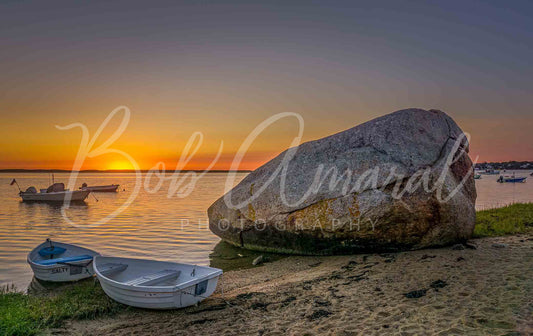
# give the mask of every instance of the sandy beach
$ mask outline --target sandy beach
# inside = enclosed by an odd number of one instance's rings
[[[153,311],[134,309],[115,317],[88,321],[70,321],[60,329],[49,330],[52,334],[75,335],[136,335],[140,334],[169,335],[219,334],[224,335],[248,334],[253,335],[379,335],[388,334],[411,335],[525,335],[533,333],[533,236],[529,234],[472,240],[468,246],[423,250],[390,254],[368,254],[327,257],[290,257],[250,269],[226,272],[216,293],[198,306],[176,311]]]

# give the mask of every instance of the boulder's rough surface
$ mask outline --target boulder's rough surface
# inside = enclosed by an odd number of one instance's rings
[[[329,254],[368,251],[396,251],[452,244],[470,238],[474,229],[476,192],[473,177],[472,163],[468,155],[468,143],[462,131],[450,117],[438,110],[407,109],[392,113],[331,136],[302,144],[298,148],[287,150],[251,173],[229,192],[214,203],[208,210],[210,230],[228,242],[249,249],[302,254]],[[284,165],[285,155],[294,156]]]

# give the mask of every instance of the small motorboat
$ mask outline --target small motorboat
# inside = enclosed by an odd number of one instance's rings
[[[116,192],[119,185],[117,184],[106,185],[98,186],[89,186],[85,183],[83,183],[81,187],[79,189],[84,191],[97,192]]]
[[[215,268],[170,262],[128,258],[96,256],[93,263],[96,275],[105,293],[113,299],[121,303],[135,307],[157,309],[166,309],[181,308],[193,305],[208,297],[215,291],[219,277],[222,273],[222,270]]]
[[[71,191],[65,188],[63,183],[55,183],[46,189],[41,189],[40,192],[37,192],[36,188],[32,186],[26,189],[26,191],[20,191],[19,195],[24,202],[64,202],[65,200],[69,200],[72,202],[82,202],[86,199],[90,192],[83,190]]]
[[[526,177],[505,176],[500,176],[497,182],[502,183],[523,183],[528,178]]]
[[[53,242],[48,238],[45,242],[39,245],[28,254],[27,261],[32,269],[36,278],[40,280],[54,282],[63,282],[76,281],[90,277],[94,274],[92,263],[95,256],[99,255],[99,253],[89,249],[82,247],[65,243]]]

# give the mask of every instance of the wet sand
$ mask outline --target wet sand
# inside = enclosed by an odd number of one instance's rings
[[[478,248],[455,249],[451,247],[389,254],[369,254],[327,257],[289,257],[254,268],[225,273],[216,293],[197,306],[179,310],[162,312],[134,309],[115,317],[88,321],[69,321],[60,329],[50,330],[49,333],[71,335],[229,335],[397,335],[527,335],[533,333],[533,234],[479,239],[470,241]]]

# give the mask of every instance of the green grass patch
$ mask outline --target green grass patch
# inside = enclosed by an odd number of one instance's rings
[[[476,224],[474,232],[474,237],[486,237],[499,236],[520,233],[533,232],[533,203],[517,203],[505,207],[494,209],[478,211],[476,215]]]
[[[27,295],[17,291],[12,287],[4,287],[0,289],[0,335],[34,335],[48,328],[58,327],[67,319],[89,319],[104,316],[109,316],[128,308],[108,298],[99,285],[90,279],[85,281],[67,285],[63,288],[59,288],[49,293],[41,295]]]

